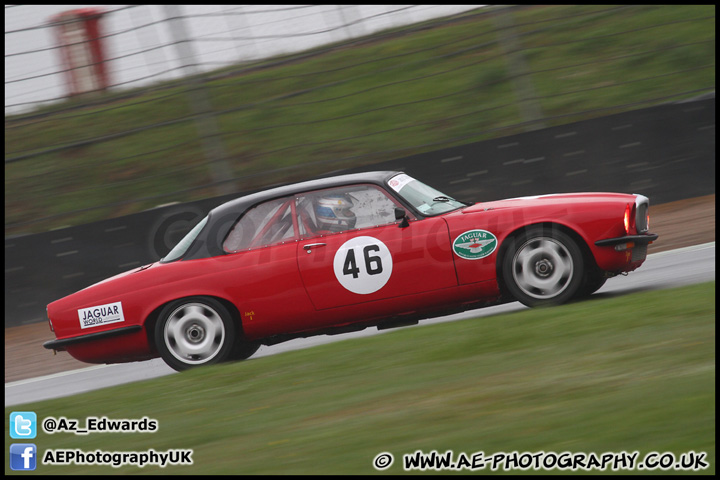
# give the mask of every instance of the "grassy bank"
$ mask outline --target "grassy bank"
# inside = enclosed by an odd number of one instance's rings
[[[127,214],[172,201],[189,201],[218,195],[217,181],[235,177],[231,187],[240,190],[309,177],[344,167],[362,165],[519,132],[526,128],[518,95],[517,75],[532,82],[531,98],[544,120],[534,126],[556,125],[674,100],[714,88],[715,6],[573,6],[523,8],[514,15],[515,47],[492,15],[478,14],[452,22],[428,22],[424,28],[393,35],[382,34],[349,46],[333,48],[295,60],[223,70],[208,76],[203,87],[212,109],[227,174],[214,177],[185,87],[174,82],[139,91],[114,93],[99,99],[55,105],[30,114],[5,118],[5,191],[6,235],[40,231]],[[521,49],[526,69],[520,73],[510,70],[506,49]]]

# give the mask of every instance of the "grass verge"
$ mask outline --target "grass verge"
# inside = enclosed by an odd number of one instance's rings
[[[34,441],[41,457],[48,449],[71,448],[87,452],[192,449],[193,466],[156,467],[54,466],[38,464],[36,474],[160,473],[169,474],[373,474],[372,460],[380,452],[392,452],[396,461],[385,473],[402,473],[402,455],[416,452],[508,452],[639,452],[639,459],[651,452],[705,452],[709,468],[698,473],[711,474],[715,472],[715,282],[694,286],[595,299],[551,309],[541,309],[406,329],[243,362],[202,369],[56,400],[6,408],[6,420],[12,411],[35,411],[39,422],[46,417],[78,419],[83,426],[88,416],[128,419],[146,417],[158,420],[159,430],[154,433],[39,434]],[[6,453],[11,442],[6,422]]]

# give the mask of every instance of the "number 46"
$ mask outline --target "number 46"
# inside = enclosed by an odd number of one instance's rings
[[[363,254],[365,266],[365,271],[370,275],[376,275],[383,272],[382,260],[380,256],[372,254],[380,251],[380,247],[377,245],[368,245],[363,248]],[[358,278],[360,273],[360,269],[357,265],[354,249],[349,249],[343,264],[343,275],[352,275],[353,278]]]

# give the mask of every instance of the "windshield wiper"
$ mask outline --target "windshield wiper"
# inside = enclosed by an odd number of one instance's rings
[[[433,203],[436,203],[441,202],[446,203],[452,201],[457,202],[465,206],[470,206],[474,204],[474,203],[462,201],[457,200],[451,197],[446,196],[442,195],[444,196],[440,196],[433,198]]]

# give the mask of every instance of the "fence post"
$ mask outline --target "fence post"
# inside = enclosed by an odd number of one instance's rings
[[[544,116],[536,95],[530,74],[524,56],[520,47],[520,42],[515,31],[513,13],[514,7],[504,7],[497,10],[492,16],[498,28],[498,40],[504,52],[518,101],[523,122],[531,122],[525,127],[526,131],[538,130],[545,127],[543,120]]]
[[[240,45],[236,42],[233,43],[238,54],[238,62],[255,60],[261,58],[260,50],[255,44],[254,40],[251,37],[250,41],[246,44]],[[245,13],[243,11],[243,7],[242,5],[233,10],[238,12],[238,15],[229,15],[225,16],[226,21],[233,30],[238,30],[247,29],[250,37],[252,36],[252,28],[250,23],[244,20]],[[243,55],[241,47],[245,47],[247,45],[247,53]]]
[[[338,5],[337,9],[347,36],[347,40],[351,40],[354,36],[361,37],[364,35],[361,25],[356,21],[360,16],[356,10],[357,6],[349,5]],[[352,30],[352,23],[357,23],[356,27],[356,31],[361,32],[353,36]],[[349,12],[350,18],[346,17],[346,12]]]
[[[194,52],[179,5],[164,5],[165,14],[168,21],[172,38],[181,64],[183,68],[187,86],[187,92],[197,129],[202,141],[205,157],[209,162],[212,181],[215,185],[216,195],[220,196],[236,192],[235,181],[230,181],[234,176],[232,169],[228,163],[224,146],[220,138],[220,134],[210,100],[204,85],[204,80],[199,76]]]

